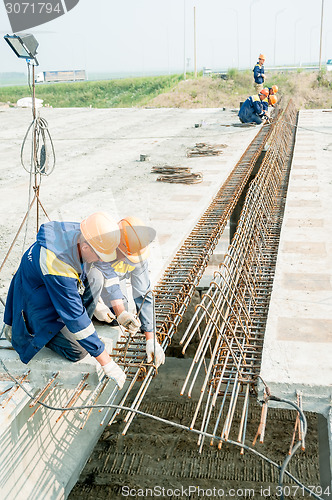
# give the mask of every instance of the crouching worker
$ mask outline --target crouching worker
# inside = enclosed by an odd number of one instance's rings
[[[263,100],[267,101],[268,93],[268,89],[262,89],[259,94],[248,97],[241,107],[238,114],[239,118],[242,123],[252,123],[261,124],[266,114],[264,110]]]
[[[19,267],[12,280],[7,298],[4,317],[4,333],[19,355],[23,363],[27,363],[45,346],[74,362],[84,358],[88,353],[98,361],[107,377],[114,379],[120,389],[124,386],[126,376],[122,369],[111,359],[95,330],[91,319],[98,297],[93,297],[84,269],[85,264],[99,261],[110,262],[116,257],[115,251],[120,241],[120,231],[118,225],[107,213],[97,212],[84,219],[81,224],[74,222],[60,222],[54,221],[41,225],[35,243],[24,253]],[[122,305],[117,310],[119,323],[123,320],[126,324],[137,321],[134,316],[130,318]],[[121,315],[124,311],[125,319]]]
[[[117,274],[118,278],[123,285],[122,290],[125,296],[126,302],[126,310],[128,307],[128,302],[126,294],[126,282],[129,281],[131,288],[133,297],[140,322],[140,330],[145,333],[146,341],[147,362],[153,362],[157,368],[165,362],[165,353],[156,338],[154,330],[154,316],[153,297],[151,292],[148,266],[149,246],[156,234],[153,229],[146,226],[139,218],[133,216],[129,216],[118,222],[120,230],[120,243],[116,251],[116,259],[109,263],[101,262],[91,264],[96,269],[98,269],[105,274],[111,270]],[[115,291],[109,289],[105,286],[101,294],[102,301],[100,301],[94,313],[98,320],[110,323],[112,320],[112,313],[108,306],[111,298],[115,296]],[[114,280],[104,282],[112,284]]]

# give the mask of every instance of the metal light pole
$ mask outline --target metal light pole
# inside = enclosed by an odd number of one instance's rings
[[[319,27],[316,25],[317,26],[312,26],[310,32],[310,64],[312,64],[313,63],[312,58],[312,38],[313,30],[314,30]]]
[[[301,18],[300,18],[296,20],[294,26],[294,67],[296,64],[296,29],[297,23],[301,21],[303,19]]]
[[[237,37],[237,67],[239,70],[239,30],[238,15],[238,11],[232,8],[229,8],[229,10],[233,11],[236,15],[236,21],[237,31],[236,29]]]
[[[183,57],[184,57],[183,61],[184,65],[184,70],[183,72],[184,76],[184,80],[186,80],[186,0],[184,0],[184,25],[183,29],[184,33],[184,46],[183,53],[184,51]]]
[[[323,26],[323,22],[324,4],[324,0],[322,0],[321,15],[321,20],[320,37],[320,43],[319,60],[319,71],[321,71],[321,63],[322,45],[322,38]]]
[[[281,13],[285,11],[285,9],[281,9],[283,10],[279,10],[275,15],[275,28],[274,45],[274,66],[276,66],[276,47],[277,29],[277,18]]]
[[[252,50],[251,50],[252,32],[252,15],[251,13],[252,7],[258,0],[252,0],[251,4],[250,5],[250,27],[249,44],[249,56],[250,60],[249,67],[250,68],[252,64],[251,54]]]
[[[196,8],[194,5],[194,77],[197,78],[197,51],[196,34]]]

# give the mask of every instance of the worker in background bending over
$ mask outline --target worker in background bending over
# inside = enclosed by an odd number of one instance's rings
[[[274,107],[277,102],[277,96],[273,94],[268,94],[268,97],[266,98],[262,101],[263,109],[265,113],[265,114],[270,120],[269,107]],[[266,90],[269,91],[268,87]],[[265,90],[264,88],[263,90]]]
[[[151,290],[148,267],[149,243],[155,238],[155,231],[151,228],[146,227],[140,219],[136,217],[130,216],[123,219],[118,223],[121,235],[116,257],[110,264],[103,262],[94,263],[93,266],[107,273],[106,268],[111,268],[117,275],[120,281],[125,285],[127,279],[129,279],[136,308],[139,313],[139,317],[141,325],[141,331],[145,333],[146,341],[147,362],[153,362],[157,367],[164,363],[165,359],[164,351],[156,339],[155,333],[154,322],[153,298],[152,293],[147,293]],[[102,301],[99,302],[94,313],[97,319],[111,323],[114,317],[108,306],[110,302],[110,298],[109,291],[105,287],[101,294]],[[128,307],[128,301],[125,306]]]
[[[266,112],[264,110],[264,106],[263,102],[265,99],[267,104],[268,93],[268,89],[262,89],[258,95],[254,95],[247,98],[242,105],[240,109],[238,114],[239,118],[242,123],[252,123],[261,124],[267,116]]]
[[[98,336],[91,320],[98,298],[92,289],[94,285],[91,278],[91,286],[84,266],[93,262],[111,262],[116,256],[115,251],[120,241],[120,231],[116,222],[105,212],[97,212],[84,219],[81,223],[52,221],[42,225],[39,230],[36,242],[24,253],[19,267],[12,280],[7,298],[4,317],[4,332],[23,362],[28,363],[44,345],[73,362],[80,360],[88,353],[99,362],[106,376],[114,379],[121,390],[126,377],[123,371],[110,357]],[[135,316],[126,311],[122,300],[115,300],[113,306],[120,324],[137,331],[139,324]],[[114,271],[113,278],[117,278]]]
[[[257,62],[253,69],[254,75],[254,80],[255,88],[258,93],[263,89],[265,77],[264,64],[265,60],[265,56],[262,54],[260,54]]]
[[[269,89],[268,87],[269,93],[269,95],[274,95],[278,93],[278,86],[276,85],[272,85]]]

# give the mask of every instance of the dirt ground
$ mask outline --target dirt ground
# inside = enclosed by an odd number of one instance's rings
[[[189,494],[189,486],[207,490],[221,489],[229,496],[233,489],[238,499],[256,498],[267,499],[278,499],[278,470],[266,461],[248,451],[241,455],[238,447],[224,444],[219,451],[217,443],[211,446],[207,440],[200,454],[195,434],[158,422],[147,417],[137,416],[125,436],[121,435],[125,414],[120,414],[116,422],[105,429],[68,500],[124,499],[128,489],[139,498],[145,488],[165,487],[165,495],[160,498],[200,498],[198,489]],[[147,392],[140,410],[184,425],[189,425],[199,397],[199,390],[195,388],[191,399],[179,394],[197,346],[197,339],[193,341],[186,352],[182,354],[179,342],[190,320],[196,304],[200,302],[200,295],[197,290],[167,351],[168,357]],[[257,442],[253,448],[280,465],[288,454],[296,416],[294,410],[281,410],[269,408],[264,444]],[[307,414],[308,428],[305,452],[299,452],[292,458],[288,470],[305,485],[319,486],[319,471],[317,433],[317,418],[315,414]],[[250,403],[246,444],[251,447],[258,428],[261,415],[261,406],[253,395]],[[285,479],[287,498],[310,498],[305,492],[298,490],[296,495],[296,484]],[[235,415],[231,438],[235,440],[239,425],[241,404]],[[167,495],[167,489],[171,492],[184,487],[184,493],[179,497]],[[158,498],[158,488],[152,498]],[[148,498],[145,490],[143,497]]]
[[[217,107],[238,107],[240,101],[244,101],[248,96],[254,93],[254,89],[251,75],[240,75],[238,82],[236,77],[223,80],[217,77],[207,77],[182,81],[173,89],[170,92],[161,94],[149,102],[149,107],[167,107],[184,108]],[[307,73],[303,72],[299,73],[293,72],[282,75],[274,73],[270,75],[266,85],[270,85],[278,82],[279,90],[278,97],[283,96],[284,99],[292,98],[299,109],[311,108],[309,109],[328,108],[332,108],[332,98],[330,86],[332,75],[322,75],[319,86],[316,72]]]
[[[235,489],[235,498],[242,499],[247,498],[278,499],[278,471],[269,463],[246,451],[242,457],[238,449],[226,444],[219,450],[216,445],[205,444],[202,453],[198,453],[197,436],[186,431],[137,415],[125,436],[121,435],[124,415],[120,414],[117,421],[106,429],[94,450],[77,483],[69,496],[69,500],[93,500],[109,499],[116,500],[126,498],[129,489],[133,498],[200,498],[199,490],[189,492],[188,488],[222,489],[229,497]],[[192,399],[180,395],[180,390],[190,363],[192,359],[174,358],[168,357],[165,364],[151,385],[140,409],[145,412],[189,426],[198,396],[197,392]],[[254,449],[280,464],[287,455],[294,427],[295,416],[294,411],[270,409],[268,413],[267,429],[264,444],[256,443]],[[308,418],[307,451],[297,453],[290,462],[289,471],[306,485],[319,485],[319,481],[316,416],[309,414]],[[251,447],[260,419],[261,408],[254,397],[251,401],[246,443]],[[289,498],[310,498],[307,494],[300,491],[294,495],[296,485],[286,480],[285,485],[289,487]],[[152,495],[144,489],[165,488],[164,495],[158,495],[161,490],[155,489]],[[238,429],[239,415],[236,415],[233,425],[235,435]],[[186,489],[177,497],[177,489]]]

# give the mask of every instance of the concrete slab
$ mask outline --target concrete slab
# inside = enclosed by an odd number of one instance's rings
[[[117,218],[134,213],[157,230],[157,238],[151,249],[150,267],[153,281],[157,280],[162,270],[181,244],[258,131],[258,127],[233,127],[239,124],[236,112],[230,110],[212,109],[185,110],[171,109],[50,109],[41,109],[41,116],[47,120],[55,148],[57,162],[53,174],[43,177],[40,192],[41,200],[50,218],[60,220],[79,220],[95,210],[107,210]],[[0,221],[0,255],[4,256],[12,241],[28,206],[29,175],[20,164],[20,150],[23,139],[31,120],[31,109],[0,109],[0,212],[3,216]],[[151,167],[161,164],[191,167],[193,172],[203,172],[203,183],[191,185],[156,182],[157,174],[150,173]],[[0,296],[4,297],[12,274],[20,258],[25,232],[22,233],[1,274]],[[198,142],[226,145],[221,156],[187,158],[186,152]],[[36,208],[32,207],[24,249],[35,240]],[[141,153],[150,156],[150,161],[139,161]],[[201,127],[195,128],[195,123],[201,123]]]
[[[321,110],[312,111],[300,111],[297,135],[280,242],[274,283],[265,335],[261,375],[274,394],[280,397],[294,399],[297,390],[303,392],[303,405],[305,410],[322,413],[327,419],[331,404],[332,386],[332,218],[330,206],[332,195],[332,150],[328,147],[332,139],[332,115]]]

